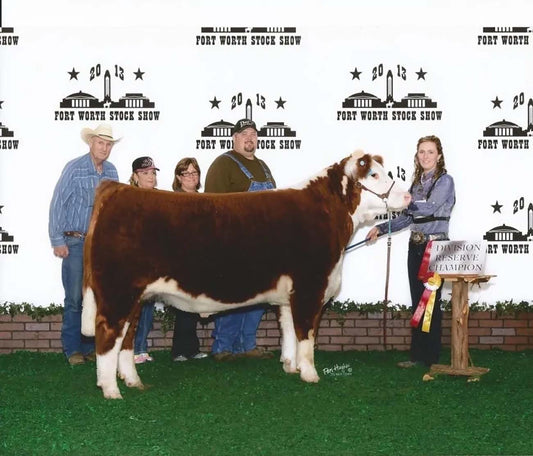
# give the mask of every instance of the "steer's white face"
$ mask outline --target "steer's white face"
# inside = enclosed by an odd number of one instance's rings
[[[348,176],[358,180],[360,184],[366,188],[361,190],[361,201],[353,216],[354,222],[359,223],[373,219],[378,215],[385,214],[387,210],[397,211],[402,210],[407,207],[411,200],[410,194],[388,176],[383,167],[378,161],[372,158],[371,163],[367,163],[364,152],[360,151],[356,151],[346,163],[344,170],[347,180]],[[386,194],[390,188],[390,193],[386,199],[382,199],[378,195]],[[364,177],[359,177],[362,173]]]

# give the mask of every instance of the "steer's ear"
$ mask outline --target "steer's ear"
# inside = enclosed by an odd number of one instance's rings
[[[382,167],[383,165],[383,158],[379,155],[375,155],[371,158],[373,158],[373,160],[380,164]]]

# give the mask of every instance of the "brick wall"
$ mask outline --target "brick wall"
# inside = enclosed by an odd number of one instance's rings
[[[383,350],[383,313],[362,315],[356,312],[343,316],[326,311],[321,321],[316,342],[318,350],[335,351],[362,350]],[[486,349],[497,348],[505,350],[518,351],[526,349],[533,349],[533,313],[522,313],[515,316],[499,316],[494,312],[471,312],[469,319],[469,348]],[[10,316],[0,314],[0,354],[21,350],[61,352],[60,332],[62,319],[60,315],[44,317],[40,322],[24,315]],[[409,313],[387,314],[387,349],[408,350],[410,341]],[[257,334],[258,345],[266,348],[280,350],[280,332],[275,311],[267,311],[264,316]],[[148,341],[151,350],[169,349],[171,345],[172,331],[162,333],[161,322],[156,319]],[[214,323],[209,320],[204,324],[199,324],[197,332],[200,339],[201,350],[208,352],[212,343],[211,334]],[[450,314],[445,312],[443,320],[443,344],[449,347],[451,340],[450,333],[451,323]]]

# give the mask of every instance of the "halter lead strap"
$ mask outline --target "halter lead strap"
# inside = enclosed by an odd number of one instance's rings
[[[366,190],[382,199],[386,206],[387,211],[388,223],[387,249],[386,268],[385,291],[384,295],[383,308],[383,346],[385,351],[387,348],[387,316],[389,299],[388,294],[390,275],[391,242],[391,236],[392,232],[391,227],[391,212],[387,201],[395,182],[394,180],[386,193],[379,194],[369,189],[358,181],[356,185],[363,190]],[[366,243],[370,239],[366,239],[358,243],[347,247],[344,251],[347,251],[363,243]]]

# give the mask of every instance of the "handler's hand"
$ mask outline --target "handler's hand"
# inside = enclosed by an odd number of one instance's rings
[[[380,233],[379,229],[377,227],[373,227],[368,233],[366,237],[366,239],[367,239],[372,242],[377,240],[378,237]]]
[[[55,256],[60,258],[64,258],[68,257],[69,253],[68,246],[66,245],[61,245],[63,246],[59,246],[53,247],[53,252]]]

